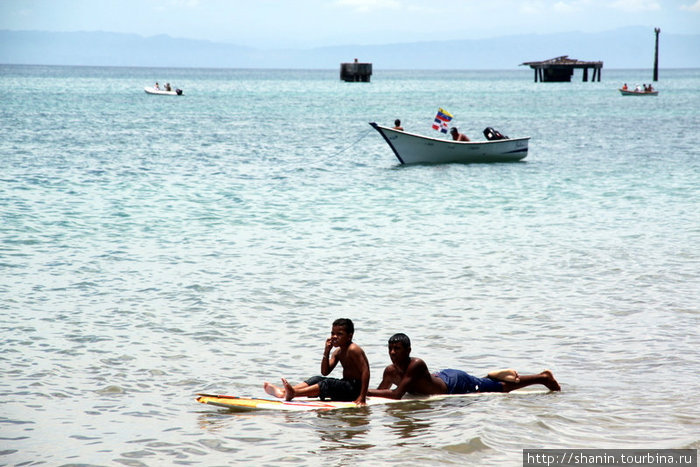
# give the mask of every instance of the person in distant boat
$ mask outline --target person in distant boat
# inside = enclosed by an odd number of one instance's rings
[[[290,401],[297,396],[318,397],[322,400],[329,399],[335,401],[353,401],[358,405],[365,405],[370,379],[370,369],[368,360],[363,349],[352,341],[354,333],[354,323],[349,319],[342,318],[334,321],[332,327],[331,335],[326,341],[321,364],[321,372],[323,376],[315,376],[295,386],[290,385],[286,379],[282,378],[283,387],[278,387],[267,382],[263,386],[265,391],[270,395]],[[327,377],[340,361],[343,368],[343,379]],[[331,356],[332,347],[338,348]]]
[[[641,87],[638,85],[636,85],[635,90],[635,92],[641,92]]]
[[[426,363],[421,359],[410,356],[411,346],[409,337],[402,333],[396,333],[388,341],[389,354],[392,364],[385,368],[382,381],[376,390],[370,389],[367,395],[397,399],[401,399],[405,393],[425,395],[442,394],[460,394],[486,392],[507,392],[537,384],[541,384],[553,391],[560,391],[561,388],[550,370],[545,370],[538,374],[532,375],[519,375],[517,371],[510,369],[499,370],[491,372],[484,378],[475,377],[461,370],[445,369],[433,374],[429,372]]]
[[[159,85],[159,84],[157,81],[154,86],[155,91],[156,90],[160,90]]]
[[[452,127],[450,131],[452,137],[454,141],[470,141],[470,139],[465,135],[459,132],[457,128],[456,127]]]
[[[628,86],[627,83],[624,83],[622,87],[623,92],[624,91],[627,91],[628,90]]]
[[[171,90],[171,88],[170,83],[166,83],[165,88],[166,91],[170,92]]]
[[[400,119],[396,119],[394,123],[395,126],[392,128],[395,130],[404,131],[404,129],[401,125],[401,123]]]

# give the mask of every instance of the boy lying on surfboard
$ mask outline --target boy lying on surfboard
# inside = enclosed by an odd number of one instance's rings
[[[397,399],[401,399],[405,393],[426,395],[439,394],[463,394],[477,392],[508,392],[535,384],[541,384],[553,391],[561,390],[560,386],[554,377],[551,371],[547,370],[535,375],[525,375],[521,376],[513,369],[499,370],[490,373],[484,378],[478,378],[460,370],[446,369],[434,374],[429,373],[426,363],[417,357],[410,357],[411,348],[410,339],[404,333],[399,333],[392,336],[388,342],[388,350],[392,364],[385,368],[382,381],[376,390],[369,390],[367,395]],[[392,385],[397,386],[391,390]]]
[[[278,387],[268,382],[264,382],[264,390],[270,395],[290,401],[295,397],[318,397],[322,400],[329,399],[335,401],[353,401],[358,405],[365,405],[370,377],[370,369],[368,360],[363,349],[352,341],[354,330],[354,323],[349,319],[341,318],[333,322],[331,335],[326,341],[321,364],[321,372],[323,376],[315,376],[295,386],[290,385],[286,379],[282,378],[283,387]],[[343,379],[326,377],[336,366],[339,361],[343,368]],[[330,354],[333,347],[339,347],[331,356]]]

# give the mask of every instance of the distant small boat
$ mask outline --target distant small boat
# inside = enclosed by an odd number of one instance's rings
[[[382,126],[372,122],[371,126],[380,133],[390,147],[401,164],[432,163],[448,163],[452,162],[473,163],[511,162],[522,160],[527,156],[529,137],[500,139],[498,140],[460,142],[423,136]]]
[[[659,92],[655,90],[651,91],[643,91],[629,90],[619,89],[621,95],[626,96],[634,95],[639,96],[648,95],[653,96],[657,96]]]
[[[176,89],[172,91],[168,91],[160,89],[157,89],[153,87],[145,87],[145,91],[147,94],[158,95],[183,95],[183,91],[180,89]]]

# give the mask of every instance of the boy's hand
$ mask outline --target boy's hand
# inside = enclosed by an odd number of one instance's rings
[[[358,406],[365,406],[367,405],[366,400],[365,398],[359,397],[353,402]]]
[[[332,337],[328,337],[325,344],[325,351],[328,353],[332,349],[333,345],[333,339]]]

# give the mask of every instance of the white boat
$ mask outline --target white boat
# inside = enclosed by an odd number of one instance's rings
[[[149,94],[158,95],[181,95],[183,94],[182,90],[178,89],[172,90],[173,91],[168,91],[161,89],[157,89],[154,87],[145,87],[145,92]]]
[[[522,160],[527,156],[529,137],[501,139],[497,140],[460,142],[423,136],[382,126],[371,121],[371,126],[380,133],[390,147],[401,164],[430,163],[447,163],[451,162],[474,163],[509,162]]]
[[[652,96],[657,96],[659,91],[655,90],[649,91],[635,90],[631,90],[619,89],[621,95],[626,96],[638,95],[639,96],[647,95]]]

